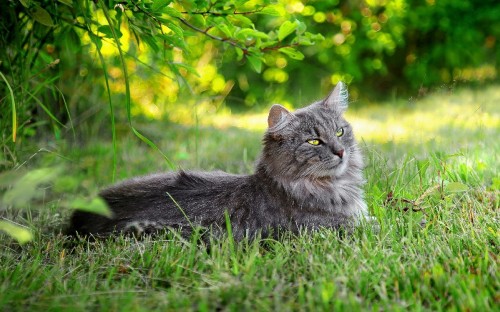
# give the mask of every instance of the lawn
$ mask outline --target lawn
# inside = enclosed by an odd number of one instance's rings
[[[34,230],[34,241],[21,245],[1,233],[0,278],[0,310],[86,311],[91,310],[129,311],[170,310],[276,311],[303,310],[354,311],[361,310],[498,311],[500,304],[500,282],[498,269],[500,253],[500,158],[500,85],[480,89],[444,90],[419,99],[368,104],[354,103],[348,115],[364,151],[366,162],[366,197],[369,208],[380,224],[379,232],[368,226],[360,228],[347,237],[328,230],[285,237],[280,241],[260,240],[233,244],[230,238],[212,243],[211,249],[196,243],[196,237],[186,241],[171,233],[140,240],[124,237],[91,243],[70,241],[59,232],[64,226],[70,213],[69,205],[75,198],[91,196],[113,180],[113,148],[108,134],[95,135],[91,143],[82,146],[61,141],[25,144],[22,169],[46,168],[55,173],[52,183],[38,192],[26,209],[2,208],[0,216]],[[250,173],[260,150],[260,140],[266,125],[266,112],[241,115],[203,115],[202,111],[198,124],[189,125],[137,120],[137,126],[178,166],[184,168],[220,169],[235,173]],[[138,140],[124,128],[118,128],[116,180],[150,172],[169,170],[169,166],[160,154]]]

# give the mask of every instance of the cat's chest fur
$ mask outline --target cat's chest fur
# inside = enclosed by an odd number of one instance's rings
[[[281,193],[281,196],[273,196],[280,199],[277,205],[280,209],[282,219],[292,224],[302,227],[315,228],[324,227],[337,228],[344,225],[354,225],[368,216],[367,206],[364,200],[362,186],[364,181],[360,176],[355,178],[348,175],[339,177],[316,180],[302,179],[289,182],[279,181],[275,181],[272,187],[275,193]]]

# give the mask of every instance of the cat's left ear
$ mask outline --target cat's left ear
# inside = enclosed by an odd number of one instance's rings
[[[329,95],[324,101],[324,105],[333,110],[337,111],[341,113],[345,112],[348,106],[348,97],[349,97],[346,85],[342,82],[339,82],[333,90]]]
[[[293,115],[284,107],[278,104],[274,104],[271,108],[269,112],[268,119],[268,125],[269,129],[279,129],[285,125],[286,125],[287,121],[292,118]]]

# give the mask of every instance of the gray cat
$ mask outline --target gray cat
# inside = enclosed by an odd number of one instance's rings
[[[112,219],[78,210],[72,217],[69,233],[82,235],[107,236],[114,233],[152,233],[166,229],[179,229],[184,236],[190,235],[194,226],[205,228],[218,235],[224,233],[227,226],[225,216],[227,211],[234,238],[239,240],[245,237],[253,238],[257,235],[267,237],[283,230],[296,233],[303,229],[351,227],[369,216],[363,196],[362,156],[354,137],[351,126],[342,116],[348,105],[347,89],[343,83],[339,83],[327,98],[292,112],[277,104],[271,107],[268,118],[268,127],[263,140],[263,151],[253,175],[234,175],[219,171],[213,172],[189,172],[185,171],[157,174],[130,179],[102,191],[100,195],[108,204],[113,214]]]

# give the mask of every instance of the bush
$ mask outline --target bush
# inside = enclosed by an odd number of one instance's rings
[[[458,82],[484,82],[498,79],[500,52],[497,40],[500,36],[500,8],[496,1],[452,0],[433,1],[396,0],[374,1],[287,1],[289,11],[313,32],[321,33],[326,39],[319,44],[304,48],[305,62],[290,61],[283,67],[279,58],[268,56],[263,76],[248,78],[254,85],[248,91],[244,88],[237,92],[239,96],[247,97],[256,88],[261,95],[266,85],[286,83],[285,90],[299,90],[308,97],[318,96],[318,81],[320,79],[323,93],[340,80],[350,83],[353,97],[363,96],[386,95],[395,89],[406,96],[425,89]],[[257,102],[265,98],[254,94],[250,97]],[[298,91],[293,91],[289,99],[298,98]],[[281,72],[285,73],[287,79],[279,80]],[[224,73],[229,70],[223,67]]]
[[[239,0],[215,1],[128,0],[119,2],[110,0],[27,0],[15,1],[0,2],[2,30],[0,56],[0,90],[2,165],[9,167],[16,163],[16,149],[22,141],[40,133],[52,132],[56,139],[69,135],[87,137],[105,127],[108,133],[114,132],[114,117],[132,124],[132,114],[178,121],[192,113],[192,107],[218,107],[223,101],[233,109],[276,102],[293,105],[299,105],[325,93],[340,80],[349,82],[352,98],[392,93],[411,94],[444,84],[453,86],[456,81],[486,81],[496,79],[500,57],[497,40],[500,36],[500,8],[495,1],[411,0],[306,1],[288,0],[273,2],[268,0],[246,1]],[[111,121],[102,125],[102,119]]]

